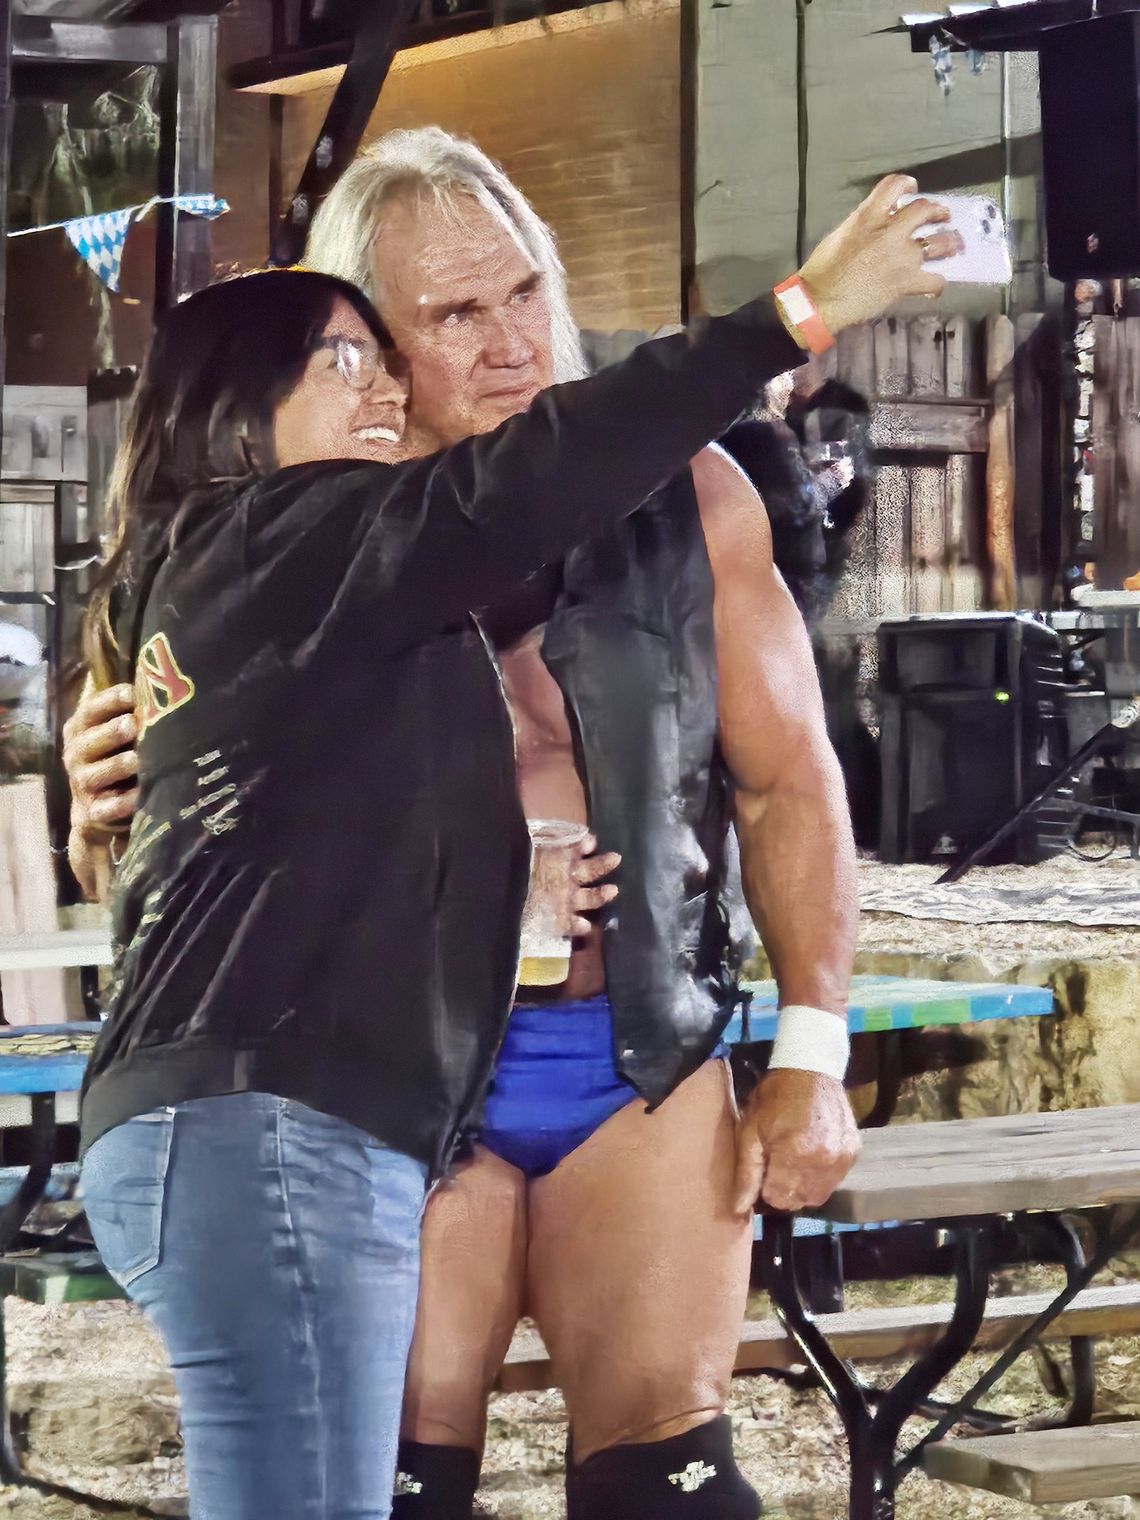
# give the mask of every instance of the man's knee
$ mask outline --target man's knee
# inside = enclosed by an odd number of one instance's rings
[[[733,1456],[731,1422],[725,1415],[682,1434],[654,1443],[619,1445],[596,1452],[580,1464],[567,1468],[567,1520],[754,1520],[763,1513],[760,1501],[737,1467]]]
[[[480,1459],[478,1452],[466,1447],[427,1444],[403,1439],[399,1446],[393,1504],[391,1512],[392,1520],[470,1520],[479,1477]]]

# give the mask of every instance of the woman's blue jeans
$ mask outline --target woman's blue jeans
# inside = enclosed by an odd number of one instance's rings
[[[427,1169],[342,1121],[272,1095],[248,1093],[196,1100],[137,1117],[107,1133],[92,1146],[83,1163],[83,1191],[91,1228],[106,1267],[155,1323],[167,1345],[180,1397],[193,1520],[383,1520],[390,1514],[403,1388],[419,1283],[419,1241]]]

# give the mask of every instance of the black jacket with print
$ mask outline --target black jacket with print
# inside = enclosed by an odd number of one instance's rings
[[[202,1096],[265,1090],[345,1119],[439,1172],[485,1090],[512,1001],[530,845],[516,787],[512,730],[495,665],[471,612],[632,512],[751,404],[763,383],[803,359],[766,300],[638,349],[629,359],[588,380],[552,389],[497,432],[398,467],[337,461],[290,468],[240,489],[221,490],[186,512],[175,540],[147,565],[119,626],[134,659],[141,714],[140,804],[114,893],[116,964],[106,1025],[90,1063],[82,1104],[82,1145],[138,1113]]]

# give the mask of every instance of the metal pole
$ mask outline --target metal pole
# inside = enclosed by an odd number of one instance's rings
[[[796,0],[796,90],[797,112],[797,197],[796,256],[797,266],[802,266],[806,258],[807,188],[809,137],[809,122],[806,41],[806,9],[812,0]]]

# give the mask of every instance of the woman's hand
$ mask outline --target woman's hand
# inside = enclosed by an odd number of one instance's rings
[[[582,857],[572,873],[575,886],[571,901],[572,914],[570,934],[575,938],[588,935],[593,927],[589,921],[580,915],[595,911],[613,901],[619,895],[616,884],[604,883],[604,878],[616,870],[621,860],[621,855],[612,851],[596,856],[597,840],[593,835],[587,835],[582,844]]]
[[[915,236],[922,227],[947,223],[951,214],[944,205],[920,199],[900,208],[900,197],[917,192],[917,182],[908,175],[887,175],[841,225],[826,236],[809,257],[799,273],[814,298],[825,326],[834,334],[846,328],[875,319],[896,302],[907,297],[940,295],[946,284],[942,276],[925,271],[924,262],[951,257],[964,247],[960,234],[946,229],[934,231],[921,241]]]
[[[63,759],[72,794],[68,855],[72,870],[88,900],[105,896],[110,882],[109,840],[112,835],[125,832],[137,806],[137,724],[134,714],[134,691],[129,685],[120,685],[100,692],[85,694],[72,717],[64,725]]]

